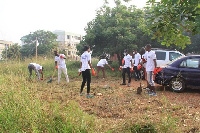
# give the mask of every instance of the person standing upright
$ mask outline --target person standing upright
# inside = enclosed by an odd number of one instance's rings
[[[93,98],[92,94],[91,96],[90,94],[90,90],[91,76],[90,69],[92,69],[91,60],[90,47],[88,46],[84,46],[84,49],[83,47],[84,52],[81,56],[81,61],[80,68],[81,66],[80,70],[82,71],[82,78],[83,80],[81,86],[80,94],[81,96],[84,95],[83,90],[84,87],[86,82],[87,82],[87,93],[86,97],[89,98]]]
[[[144,81],[146,78],[146,54],[147,50],[146,52],[144,47],[143,46],[140,50],[141,57],[141,61],[140,62],[142,66],[142,73],[141,77]]]
[[[147,75],[148,87],[150,90],[149,95],[152,96],[157,96],[155,89],[155,85],[153,79],[153,75],[154,67],[155,69],[157,65],[156,60],[156,55],[155,53],[151,51],[151,45],[149,44],[147,45],[146,46],[146,51],[148,51],[146,54],[147,63],[146,64],[146,69]]]
[[[56,51],[54,51],[55,57],[55,68],[58,69],[58,83],[60,83],[61,76],[62,72],[64,73],[67,83],[69,83],[69,78],[67,72],[67,70],[65,62],[66,56],[64,54],[60,54]]]
[[[131,74],[130,69],[132,65],[132,55],[131,57],[128,53],[128,50],[126,50],[128,49],[124,50],[124,64],[121,65],[125,65],[123,67],[123,74],[122,72],[123,79],[123,83],[120,85],[126,85],[125,73],[126,74],[127,73],[129,78],[128,82],[128,86],[130,86],[131,80]]]
[[[138,50],[133,51],[135,52],[134,64],[135,78],[136,82],[138,80],[140,80],[140,75],[141,77],[140,70],[137,69],[137,67],[139,64],[141,59],[141,55],[136,51]]]

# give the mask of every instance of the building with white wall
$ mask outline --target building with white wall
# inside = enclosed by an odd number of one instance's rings
[[[67,54],[67,56],[74,58],[78,57],[77,56],[77,51],[76,47],[80,42],[82,39],[82,35],[69,32],[66,32],[61,30],[57,30],[52,32],[57,35],[58,35],[57,40],[56,40],[59,44],[59,49],[61,50],[65,50]]]
[[[13,42],[11,41],[0,40],[0,60],[3,60],[2,55],[2,51],[6,49],[7,48],[9,48],[12,44],[13,46]]]

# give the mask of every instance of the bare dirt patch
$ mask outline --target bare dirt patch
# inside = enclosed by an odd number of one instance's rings
[[[140,81],[136,81],[132,80],[130,87],[126,86],[120,86],[121,80],[115,79],[97,79],[93,78],[91,85],[91,94],[95,94],[95,97],[91,99],[88,99],[84,96],[79,96],[80,87],[82,79],[77,79],[71,80],[69,84],[62,82],[59,85],[54,83],[48,84],[50,89],[42,92],[45,94],[40,98],[48,101],[56,100],[61,103],[62,106],[66,106],[70,100],[74,100],[79,103],[81,109],[88,113],[95,116],[98,120],[96,121],[101,121],[105,124],[99,125],[99,132],[102,132],[110,130],[114,130],[114,131],[122,129],[127,128],[127,122],[128,125],[137,123],[141,124],[150,123],[156,126],[158,132],[166,131],[187,132],[200,132],[200,90],[194,90],[188,91],[181,93],[177,93],[171,92],[167,87],[165,92],[163,86],[156,85],[157,95],[159,96],[150,96],[143,91],[141,95],[136,94],[137,87],[140,85]],[[143,88],[146,86],[146,81],[142,81]],[[84,92],[86,92],[86,88],[84,88]]]

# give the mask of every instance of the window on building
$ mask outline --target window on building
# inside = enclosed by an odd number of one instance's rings
[[[67,39],[70,39],[70,35],[67,35]]]

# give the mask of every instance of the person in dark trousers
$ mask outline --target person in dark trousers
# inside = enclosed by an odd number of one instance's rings
[[[84,87],[86,82],[87,82],[87,93],[86,97],[88,98],[92,98],[95,96],[91,95],[90,94],[90,90],[91,76],[90,69],[92,69],[91,60],[91,54],[89,53],[90,51],[90,47],[88,46],[84,46],[83,51],[84,49],[84,53],[81,56],[81,66],[80,64],[81,69],[80,69],[82,73],[82,79],[83,79],[81,87],[80,94],[81,96],[84,95],[83,90]]]
[[[157,65],[156,60],[156,55],[155,53],[151,51],[151,45],[149,44],[147,45],[146,46],[146,52],[147,50],[146,57],[147,62],[146,65],[146,69],[147,75],[148,87],[150,90],[149,95],[152,96],[157,96],[155,89],[155,84],[153,80],[153,75],[154,67],[155,69]]]
[[[122,64],[123,66],[123,74],[122,72],[123,79],[123,83],[119,85],[126,85],[125,73],[126,74],[127,73],[129,78],[128,82],[128,86],[130,86],[131,80],[131,74],[130,69],[132,65],[132,55],[131,57],[128,53],[128,50],[126,50],[128,49],[124,50],[124,64]]]
[[[37,75],[38,80],[43,80],[43,67],[38,64],[34,63],[30,63],[28,66],[29,72],[29,78],[31,78],[32,72],[32,70],[34,70],[36,75]],[[42,76],[42,78],[40,78],[40,77],[40,72]]]
[[[137,51],[136,49],[133,54],[135,54],[134,63],[133,62],[134,66],[135,76],[135,81],[140,80],[141,74],[140,75],[140,70],[138,70],[137,66],[140,64],[141,56]]]

